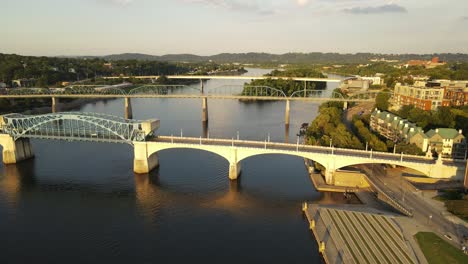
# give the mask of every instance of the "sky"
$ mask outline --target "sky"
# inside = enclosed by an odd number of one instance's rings
[[[468,1],[463,0],[269,0],[40,0],[0,0],[0,53],[53,56],[66,55],[105,55],[131,52],[158,55],[188,53],[202,55],[211,55],[221,53],[265,52],[279,54],[290,52],[329,52],[350,53],[363,52],[386,53],[468,53]]]

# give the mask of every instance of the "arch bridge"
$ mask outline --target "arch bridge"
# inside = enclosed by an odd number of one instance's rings
[[[157,153],[166,149],[196,149],[211,152],[225,158],[229,163],[229,179],[236,180],[241,171],[241,161],[253,156],[269,154],[278,154],[296,156],[312,160],[318,163],[324,167],[326,171],[326,180],[328,184],[334,184],[334,174],[336,170],[349,166],[364,164],[390,164],[414,169],[429,177],[438,178],[461,178],[464,174],[466,161],[459,163],[449,160],[435,160],[431,158],[419,156],[359,150],[329,147],[303,145],[298,142],[294,144],[280,143],[264,141],[248,141],[228,139],[191,138],[160,136],[149,141],[135,143],[135,151],[134,170],[138,173],[147,173],[159,165]]]
[[[147,173],[159,165],[158,152],[167,149],[195,149],[211,152],[223,157],[229,162],[229,179],[236,180],[241,171],[241,162],[251,156],[270,154],[278,154],[295,156],[312,160],[320,164],[325,168],[327,183],[333,184],[335,171],[344,167],[362,164],[390,164],[414,169],[429,177],[438,178],[462,178],[465,172],[466,160],[461,162],[409,155],[339,148],[304,145],[298,143],[294,144],[280,143],[265,141],[249,141],[229,139],[194,138],[180,137],[154,136],[154,132],[159,128],[159,120],[154,119],[145,121],[131,120],[103,114],[74,112],[27,116],[19,114],[8,114],[0,117],[0,144],[3,148],[3,162],[7,164],[17,162],[34,156],[29,140],[31,138],[55,140],[102,142],[113,143],[125,143],[133,147],[134,155],[134,172],[139,173]]]

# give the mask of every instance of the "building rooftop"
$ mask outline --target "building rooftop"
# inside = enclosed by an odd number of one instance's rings
[[[444,139],[453,139],[461,133],[455,129],[451,128],[439,128],[437,129],[432,129],[427,132],[426,135],[430,138],[437,134],[441,136]]]

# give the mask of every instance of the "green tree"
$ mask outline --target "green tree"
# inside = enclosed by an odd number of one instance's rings
[[[386,111],[388,110],[389,106],[389,100],[391,97],[391,93],[390,95],[389,90],[384,90],[381,92],[377,94],[375,102],[375,107],[381,110]]]

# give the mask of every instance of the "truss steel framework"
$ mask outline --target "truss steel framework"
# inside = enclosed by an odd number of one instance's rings
[[[24,115],[15,113],[11,114],[3,115],[3,119],[4,123],[0,129],[2,133],[7,133],[16,140],[20,138],[62,139],[60,140],[79,141],[110,142],[132,144],[133,141],[145,141],[146,136],[141,127],[142,121],[126,119],[110,115],[94,113],[72,112],[66,112],[62,113],[57,113],[41,115]]]

